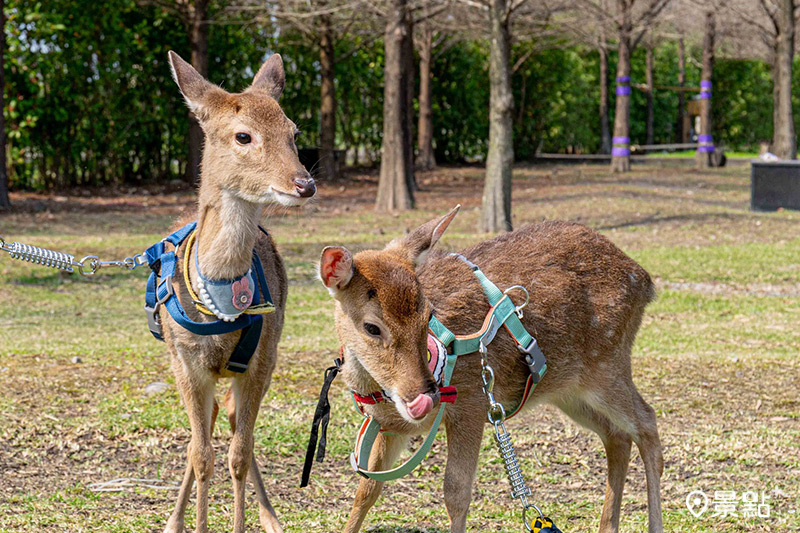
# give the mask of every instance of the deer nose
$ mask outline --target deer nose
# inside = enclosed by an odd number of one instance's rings
[[[314,196],[316,189],[315,180],[306,173],[297,176],[292,180],[296,191],[301,198],[308,198]]]

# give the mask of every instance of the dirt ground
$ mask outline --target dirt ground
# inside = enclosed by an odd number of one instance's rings
[[[601,231],[644,266],[657,281],[660,297],[649,309],[634,351],[634,376],[642,395],[656,408],[666,458],[662,492],[666,531],[800,531],[800,400],[800,330],[800,241],[797,212],[755,213],[748,210],[748,168],[743,165],[702,173],[678,162],[636,165],[629,175],[611,175],[604,167],[559,165],[520,167],[514,175],[514,226],[546,219],[572,219]],[[144,273],[111,272],[86,281],[10,260],[3,253],[0,264],[0,531],[161,531],[172,507],[175,491],[143,488],[105,493],[90,491],[90,484],[120,477],[151,478],[172,486],[181,479],[189,428],[170,375],[164,347],[148,336],[141,313]],[[301,212],[270,208],[265,221],[286,259],[292,290],[278,369],[263,405],[256,433],[256,449],[270,494],[287,531],[341,531],[357,482],[346,459],[358,421],[341,382],[333,387],[329,458],[315,467],[311,487],[297,488],[312,414],[323,371],[337,352],[328,296],[315,278],[315,263],[323,245],[343,243],[355,250],[379,246],[458,203],[464,208],[441,245],[454,250],[484,238],[475,232],[481,196],[481,168],[445,168],[419,175],[418,211],[408,214],[374,213],[373,204],[377,181],[375,173],[357,173],[338,183],[320,184],[318,200]],[[136,187],[51,194],[13,193],[14,211],[0,215],[0,235],[11,240],[116,258],[131,254],[164,235],[174,217],[194,206],[194,192],[186,189]],[[605,456],[599,440],[552,407],[527,411],[510,424],[534,498],[566,533],[597,529],[605,480]],[[372,532],[444,532],[448,524],[440,492],[446,445],[440,437],[424,466],[408,478],[389,484],[367,523]],[[468,531],[517,531],[519,517],[509,497],[502,466],[486,431]],[[713,499],[715,491],[756,492],[770,504],[770,517],[712,517],[713,506],[698,519],[686,511],[686,496],[699,489]],[[210,514],[213,531],[231,529],[232,498],[225,456],[230,434],[222,417],[214,434],[217,457]],[[646,497],[642,461],[634,451],[623,504],[622,531],[646,531]],[[247,530],[256,530],[256,505],[250,498]],[[144,389],[153,382],[167,382],[166,391],[149,394]]]

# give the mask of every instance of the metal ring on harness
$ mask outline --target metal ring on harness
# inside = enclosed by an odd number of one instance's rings
[[[534,504],[528,503],[523,507],[523,520],[525,527],[528,532],[532,531],[532,528],[528,519],[526,515],[528,510],[532,508],[536,510],[542,520],[545,518],[542,512],[539,507]]]
[[[517,290],[521,290],[525,295],[525,301],[521,305],[515,306],[515,311],[519,319],[521,319],[523,315],[522,311],[528,304],[530,300],[530,296],[528,290],[524,286],[520,285],[514,285],[510,287],[503,291],[503,295],[508,295],[508,293]]]

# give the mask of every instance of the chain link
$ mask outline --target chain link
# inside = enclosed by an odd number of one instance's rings
[[[531,532],[532,528],[527,516],[528,511],[532,509],[536,511],[540,518],[544,519],[542,512],[537,506],[529,502],[528,498],[531,494],[530,488],[526,485],[513,444],[512,437],[504,425],[506,414],[503,406],[495,400],[493,389],[495,378],[494,371],[488,362],[488,351],[485,345],[481,343],[479,349],[481,357],[483,390],[489,402],[488,419],[494,428],[494,437],[500,452],[511,488],[511,499],[519,499],[523,510],[524,531]]]
[[[142,252],[121,260],[101,261],[96,255],[89,255],[77,262],[73,255],[17,242],[9,243],[0,235],[0,250],[7,252],[12,258],[62,270],[68,272],[74,272],[76,268],[80,274],[87,277],[92,276],[101,268],[110,267],[124,268],[131,271],[147,263],[146,255]]]

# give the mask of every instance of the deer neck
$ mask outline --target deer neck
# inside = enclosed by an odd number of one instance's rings
[[[260,204],[252,203],[235,196],[232,192],[222,189],[208,191],[201,188],[197,232],[197,260],[200,270],[205,278],[215,280],[233,279],[246,273],[251,265],[253,249],[255,245],[262,208]]]

